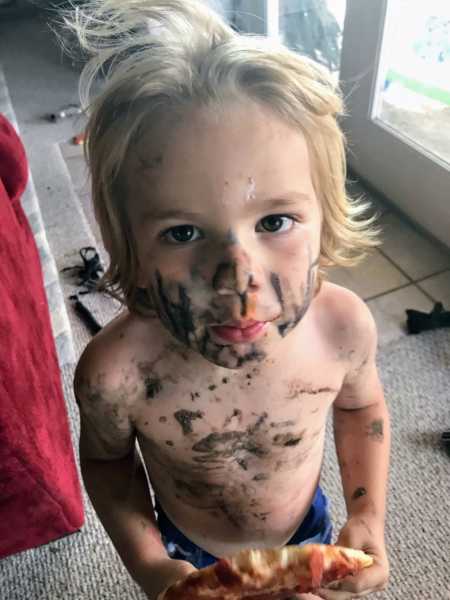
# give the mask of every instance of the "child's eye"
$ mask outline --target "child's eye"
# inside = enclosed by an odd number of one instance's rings
[[[184,244],[188,243],[201,239],[202,235],[201,231],[196,227],[192,225],[180,225],[178,226],[172,227],[163,232],[162,235],[163,239],[173,244]]]
[[[269,233],[276,233],[289,231],[293,227],[294,223],[294,218],[287,215],[269,215],[260,220],[256,227],[256,231],[261,231]]]

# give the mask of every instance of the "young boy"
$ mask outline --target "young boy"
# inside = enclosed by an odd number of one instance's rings
[[[106,64],[113,65],[104,93],[94,102],[87,133],[87,152],[92,174],[94,205],[111,262],[106,278],[107,286],[122,294],[127,309],[89,343],[76,369],[75,388],[81,415],[80,455],[84,481],[93,505],[130,573],[153,600],[169,585],[188,573],[245,548],[266,548],[311,541],[331,543],[331,527],[325,498],[319,487],[327,413],[333,409],[335,438],[349,519],[335,543],[365,550],[374,557],[374,567],[318,593],[321,598],[338,600],[359,597],[385,586],[389,571],[384,540],[385,501],[389,446],[388,416],[375,364],[376,334],[373,320],[365,304],[351,292],[321,280],[326,264],[352,264],[374,241],[366,222],[356,220],[362,209],[346,199],[343,139],[335,120],[342,104],[325,72],[289,50],[235,33],[198,0],[110,0],[99,4],[94,15],[77,13],[81,40],[97,52],[87,72],[88,80]],[[144,464],[155,494],[154,513]]]

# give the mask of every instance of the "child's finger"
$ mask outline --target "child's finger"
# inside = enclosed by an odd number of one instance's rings
[[[320,597],[316,595],[308,593],[304,594],[299,594],[291,592],[282,592],[278,593],[257,594],[256,596],[252,596],[252,600],[320,600]]]
[[[356,576],[352,577],[348,577],[338,582],[332,583],[326,588],[322,588],[317,592],[319,596],[325,600],[349,600],[355,598],[361,598],[373,592],[378,591],[384,588],[387,582],[387,578],[382,567],[377,565]]]
[[[371,589],[363,591],[365,592],[358,593],[347,591],[343,591],[333,590],[328,588],[326,589],[324,588],[317,591],[317,593],[322,600],[351,600],[364,597],[373,592],[377,589]]]

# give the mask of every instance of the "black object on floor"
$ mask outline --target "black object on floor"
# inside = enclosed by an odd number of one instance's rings
[[[79,105],[75,104],[69,104],[57,111],[48,115],[47,114],[47,119],[51,122],[55,123],[59,120],[76,116],[82,114],[82,109]]]
[[[447,431],[444,431],[441,437],[441,440],[445,448],[448,455],[450,456],[450,430],[445,430]]]
[[[407,317],[407,329],[409,334],[416,334],[423,331],[441,328],[450,327],[450,311],[444,311],[443,304],[438,301],[430,313],[426,313],[411,309],[406,309]]]
[[[61,272],[74,271],[79,278],[77,285],[86,288],[78,292],[80,295],[87,294],[96,289],[101,274],[104,270],[101,264],[99,255],[94,247],[89,246],[87,247],[83,247],[79,252],[83,262],[83,265],[75,265],[71,267],[62,268]]]
[[[85,305],[79,300],[77,295],[73,295],[68,298],[73,301],[73,306],[75,311],[80,317],[83,322],[87,327],[92,334],[94,335],[99,332],[102,328],[95,318]]]

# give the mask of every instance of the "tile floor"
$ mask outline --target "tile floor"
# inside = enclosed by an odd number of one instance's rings
[[[406,334],[406,309],[410,308],[429,312],[437,301],[443,302],[445,308],[450,309],[450,252],[424,234],[419,232],[392,208],[385,204],[381,198],[365,189],[357,181],[350,184],[350,194],[358,196],[363,195],[372,205],[379,216],[378,224],[381,229],[382,245],[358,266],[353,268],[345,268],[337,267],[330,269],[328,278],[333,282],[349,288],[365,300],[372,311],[378,327],[380,347]],[[81,148],[67,144],[61,144],[61,149],[76,189],[86,210],[87,174]]]
[[[450,252],[424,234],[419,232],[392,208],[385,204],[381,198],[365,189],[359,184],[353,184],[350,193],[362,194],[371,202],[379,215],[378,224],[381,230],[382,245],[358,266],[350,269],[336,268],[330,269],[329,279],[352,290],[365,300],[372,311],[378,327],[380,345],[384,345],[406,334],[406,317],[405,310],[409,308],[430,312],[435,302],[441,301],[446,309],[450,309]]]

